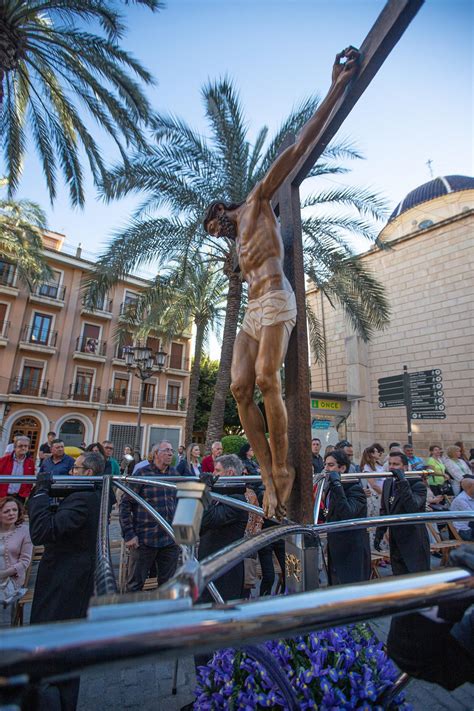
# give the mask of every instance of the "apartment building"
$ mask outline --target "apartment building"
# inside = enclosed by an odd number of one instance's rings
[[[356,456],[375,440],[386,444],[392,441],[406,442],[407,436],[406,409],[398,403],[378,402],[378,379],[401,375],[405,364],[411,374],[436,368],[442,381],[444,403],[434,415],[422,412],[412,422],[414,444],[419,453],[427,454],[430,443],[439,443],[445,447],[461,439],[469,447],[474,447],[474,370],[473,366],[474,344],[474,282],[472,275],[474,264],[474,177],[451,175],[436,178],[408,193],[396,208],[378,237],[389,249],[374,248],[358,257],[383,285],[392,310],[389,327],[375,333],[370,343],[364,343],[352,330],[340,307],[334,308],[317,289],[308,290],[308,298],[323,325],[327,346],[326,363],[313,363],[311,367],[312,396],[317,406],[313,411],[313,431],[326,442],[329,434],[337,438],[336,429],[356,444]]]
[[[83,258],[80,247],[70,255],[64,244],[64,235],[48,232],[44,237],[44,252],[53,274],[51,281],[38,285],[31,291],[18,280],[15,267],[0,260],[0,414],[2,418],[0,454],[17,433],[31,436],[34,454],[45,439],[48,431],[53,430],[71,446],[111,438],[119,455],[126,444],[134,445],[141,381],[127,370],[122,347],[117,345],[114,335],[120,317],[148,282],[132,275],[116,286],[93,311],[84,301],[81,285],[93,267],[93,261]],[[191,333],[166,344],[157,335],[148,337],[147,345],[154,351],[166,351],[165,367],[160,372],[157,367],[144,386],[141,427],[141,451],[145,452],[156,442],[166,437],[177,447],[184,431],[189,383]]]

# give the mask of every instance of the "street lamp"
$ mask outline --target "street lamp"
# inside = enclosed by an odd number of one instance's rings
[[[141,382],[140,387],[138,408],[137,421],[134,446],[134,452],[139,452],[140,448],[140,437],[142,408],[144,397],[145,381],[151,376],[155,369],[159,372],[163,370],[166,360],[167,352],[160,350],[154,354],[148,346],[137,343],[135,346],[124,346],[123,353],[128,372],[134,371],[135,376],[139,378]]]

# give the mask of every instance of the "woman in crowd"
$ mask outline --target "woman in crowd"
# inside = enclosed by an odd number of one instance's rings
[[[334,445],[329,444],[329,445],[326,446],[324,453],[324,459],[329,454],[335,449]]]
[[[446,468],[441,457],[443,453],[441,447],[438,445],[431,445],[429,448],[430,457],[426,460],[426,465],[428,468],[433,470],[433,474],[428,477],[427,483],[434,495],[441,494],[440,488],[446,483],[449,483],[450,479],[449,474],[446,473]]]
[[[362,529],[333,533],[328,533],[327,539],[328,545],[328,564],[329,584],[336,585],[369,580],[371,571],[371,558],[369,538],[367,530]],[[367,497],[361,484],[357,481],[341,483],[341,474],[348,471],[350,466],[350,460],[343,450],[336,450],[325,456],[325,471],[327,475],[327,490],[325,502],[328,513],[326,519],[329,522],[358,518],[363,518],[367,516]]]
[[[10,624],[14,602],[22,596],[26,573],[31,561],[33,549],[28,526],[24,521],[24,509],[22,504],[11,495],[0,499],[0,625]]]
[[[239,449],[238,455],[241,460],[243,464],[244,470],[244,474],[251,476],[260,476],[260,469],[257,462],[254,459],[254,454],[253,450],[248,442]]]
[[[369,473],[384,472],[382,461],[384,450],[380,444],[374,444],[370,447],[366,448],[363,452],[360,464],[360,471]],[[383,486],[383,479],[368,478],[364,480],[367,494],[367,516],[378,516],[380,513],[380,505]],[[372,528],[369,532],[371,546],[372,550],[375,532]]]
[[[443,460],[446,470],[451,478],[451,484],[455,497],[461,492],[460,482],[465,476],[472,473],[469,466],[461,457],[461,448],[457,445],[453,445],[447,448],[447,455]]]
[[[463,441],[456,441],[453,445],[459,447],[461,452],[459,457],[467,463],[469,462],[468,454],[464,444]]]
[[[107,458],[107,454],[106,456],[105,450],[103,446],[100,442],[96,442],[91,444],[86,447],[85,452],[92,452],[99,453],[103,456],[106,461]]]
[[[177,465],[176,470],[180,475],[188,477],[200,477],[202,470],[200,462],[200,449],[199,445],[195,443],[191,443],[186,450],[185,457],[180,460]]]

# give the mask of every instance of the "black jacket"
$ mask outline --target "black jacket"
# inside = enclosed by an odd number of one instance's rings
[[[197,477],[193,469],[186,459],[182,458],[178,463],[176,467],[176,470],[179,475],[187,477]],[[200,474],[202,473],[201,463],[198,466]]]
[[[328,545],[329,579],[330,584],[344,584],[369,580],[371,569],[371,558],[369,537],[367,530],[350,530],[346,532],[334,533],[328,533]],[[357,518],[363,518],[367,516],[367,498],[361,483],[355,482],[330,487],[327,522],[339,521]]]
[[[222,503],[213,503],[204,512],[201,525],[201,536],[199,545],[198,558],[202,560],[230,544],[243,538],[248,519],[247,512]],[[243,561],[215,581],[216,585],[224,600],[237,599],[243,597],[244,572],[244,566]],[[245,488],[240,486],[230,489],[226,489],[225,494],[242,501],[246,501],[244,493]],[[211,599],[206,591],[202,599],[207,600]]]
[[[390,527],[390,553],[392,561],[392,568],[397,568],[396,560],[401,559],[407,570],[394,570],[395,574],[406,572],[412,573],[430,570],[430,551],[428,535],[425,524],[412,524],[408,525]],[[391,478],[387,478],[384,482],[381,500],[381,515],[422,512],[426,511],[426,502],[427,490],[422,482],[405,479],[397,483]],[[387,527],[377,528],[376,537],[381,538]]]
[[[322,457],[320,454],[316,455],[312,454],[312,458],[313,474],[318,474],[322,472],[324,468],[324,462]]]
[[[45,551],[39,565],[31,613],[31,623],[45,622],[72,619],[86,616],[90,598],[93,592],[97,534],[100,508],[101,493],[99,489],[92,491],[72,493],[62,500],[56,512],[50,511],[50,500],[47,493],[39,493],[31,498],[28,505],[31,540],[36,545],[45,545]]]

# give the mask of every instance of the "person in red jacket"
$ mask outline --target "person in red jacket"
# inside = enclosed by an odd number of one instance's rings
[[[28,455],[30,444],[30,439],[25,436],[21,436],[16,439],[14,451],[0,458],[0,475],[13,475],[18,476],[31,475],[35,475],[35,466],[33,458]],[[33,485],[29,484],[11,483],[13,484],[0,484],[0,498],[8,495],[17,497],[23,503],[30,493]]]
[[[201,463],[202,473],[213,473],[216,460],[223,454],[223,447],[221,441],[217,441],[212,444],[211,449],[211,454],[204,457]]]

